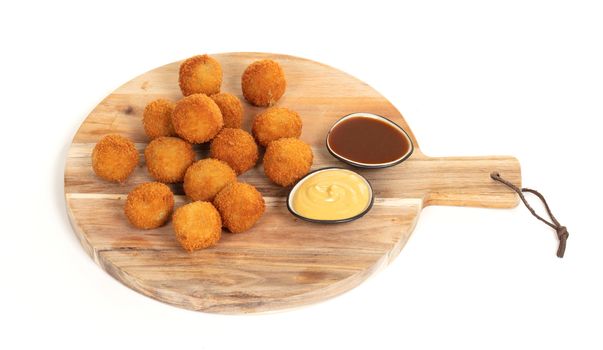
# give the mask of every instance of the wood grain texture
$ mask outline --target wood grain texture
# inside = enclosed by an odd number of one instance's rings
[[[151,180],[141,159],[141,164],[125,184],[108,183],[96,177],[92,171],[90,155],[95,143],[108,133],[118,133],[133,139],[142,154],[147,142],[141,123],[143,109],[147,103],[159,97],[177,100],[182,97],[177,84],[179,61],[146,73],[121,86],[101,102],[84,121],[74,138],[67,157],[65,172],[65,192],[68,211],[74,230],[85,250],[103,269],[127,286],[149,297],[184,308],[219,313],[242,313],[272,311],[321,301],[351,289],[397,256],[412,232],[422,208],[428,205],[450,205],[507,208],[517,205],[518,200],[515,194],[489,178],[490,171],[496,171],[517,185],[521,183],[519,162],[513,157],[477,157],[431,158],[422,153],[411,130],[397,109],[370,86],[334,68],[308,60],[290,56],[256,53],[230,53],[213,55],[221,63],[224,73],[223,91],[235,94],[243,101],[240,85],[241,74],[247,65],[257,59],[272,58],[281,64],[287,76],[288,88],[278,105],[294,109],[301,115],[304,124],[301,138],[312,146],[315,158],[312,169],[328,166],[350,167],[334,159],[324,148],[327,130],[339,117],[356,112],[368,112],[386,116],[406,129],[415,143],[415,152],[407,161],[395,167],[373,170],[354,169],[371,181],[376,197],[374,208],[364,217],[354,222],[335,225],[322,225],[303,222],[289,214],[285,205],[287,190],[269,182],[264,175],[261,163],[238,178],[257,187],[266,199],[267,211],[252,230],[242,234],[225,233],[217,246],[190,254],[183,251],[176,242],[170,224],[155,230],[138,230],[129,225],[123,213],[124,201],[129,191],[138,184]],[[249,130],[253,117],[264,109],[245,104],[244,129]],[[176,196],[176,206],[186,203],[181,184],[170,185]],[[207,145],[195,146],[199,158],[207,157]]]

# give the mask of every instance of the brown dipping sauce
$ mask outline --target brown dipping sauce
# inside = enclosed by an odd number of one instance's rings
[[[378,119],[366,116],[358,116],[356,117],[351,117],[337,124],[330,132],[327,139],[328,145],[332,151],[342,157],[357,163],[372,164],[381,164],[395,161],[405,156],[408,152],[411,146],[405,134],[397,127]]]

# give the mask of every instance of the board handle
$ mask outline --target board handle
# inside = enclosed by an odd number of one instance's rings
[[[517,194],[489,177],[492,172],[498,172],[506,179],[521,188],[521,173],[519,161],[515,157],[505,156],[488,156],[486,157],[428,157],[431,170],[428,174],[430,186],[425,199],[425,206],[434,205],[466,206],[492,208],[511,208],[517,206],[519,202]]]

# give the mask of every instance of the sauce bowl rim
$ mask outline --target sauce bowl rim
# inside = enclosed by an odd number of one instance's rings
[[[298,180],[292,187],[287,196],[286,203],[288,211],[296,217],[306,221],[314,223],[331,224],[344,223],[356,220],[367,214],[373,207],[375,197],[373,188],[370,182],[367,178],[353,170],[335,166],[328,166],[330,167],[325,167],[314,170],[308,173]],[[309,218],[297,213],[293,208],[291,204],[292,196],[295,192],[300,184],[312,175],[318,172],[329,170],[333,170],[334,169],[349,171],[362,178],[368,186],[370,195],[370,200],[365,209],[360,213],[348,218],[332,220],[316,219]]]
[[[350,165],[360,168],[371,169],[375,169],[391,167],[399,164],[408,159],[414,153],[414,144],[410,136],[406,131],[406,130],[396,123],[388,118],[380,115],[368,112],[356,112],[344,116],[338,119],[330,128],[325,139],[326,147],[330,154],[339,160]],[[385,163],[372,164],[353,161],[340,155],[332,149],[329,143],[329,137],[333,129],[340,123],[346,119],[354,117],[360,117],[365,116],[370,118],[382,120],[398,129],[408,142],[410,146],[408,151],[403,156],[398,159]]]

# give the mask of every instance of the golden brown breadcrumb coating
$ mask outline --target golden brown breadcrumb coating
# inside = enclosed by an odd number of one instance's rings
[[[210,145],[210,157],[224,161],[232,167],[236,173],[240,175],[254,166],[258,160],[259,154],[258,147],[253,138],[249,133],[241,129],[228,128],[224,128],[212,141]]]
[[[176,136],[172,124],[171,119],[175,104],[174,102],[164,99],[158,99],[151,102],[145,107],[143,115],[143,124],[146,135],[151,139],[164,136]]]
[[[263,214],[265,210],[265,202],[260,192],[255,187],[245,183],[235,182],[228,185],[215,196],[214,204],[221,216],[223,221],[223,225],[232,233],[239,233],[250,229],[259,219]]]
[[[220,92],[220,88],[222,81],[222,71],[220,63],[215,59],[205,54],[191,57],[182,62],[179,69],[179,85],[183,95],[188,96],[192,94],[201,93],[208,95],[214,94]]]
[[[218,106],[221,111],[224,123],[224,127],[231,128],[241,128],[243,115],[243,107],[241,101],[235,96],[231,94],[222,92],[222,93],[215,94],[210,96]]]
[[[195,160],[195,153],[190,143],[176,137],[161,137],[153,140],[148,144],[144,152],[147,168],[151,176],[155,179],[162,182],[169,183],[179,182],[183,180],[186,170]]]
[[[172,223],[176,238],[182,247],[188,252],[209,247],[217,243],[221,237],[222,225],[220,214],[212,204],[208,202],[197,201],[183,206],[177,209],[174,214]]]
[[[120,135],[114,134],[110,134],[102,138],[95,146],[92,153],[92,166],[96,175],[106,180],[110,181],[123,183],[134,170],[138,164],[139,158],[139,154],[135,147],[134,143],[129,139]]]
[[[265,59],[254,62],[247,67],[242,76],[242,89],[244,96],[251,104],[264,107],[273,105],[281,98],[285,91],[286,87],[286,81],[283,69],[278,63],[272,60]]]
[[[150,182],[138,185],[128,194],[124,209],[125,214],[131,224],[137,228],[146,229],[152,229],[162,226],[169,218],[172,213],[174,205],[174,197],[172,192],[168,186],[162,183],[156,182]]]
[[[264,171],[267,177],[276,184],[286,187],[292,185],[303,176],[309,172],[313,161],[313,154],[310,146],[301,140],[294,138],[282,138],[268,144],[263,161]]]
[[[236,173],[227,163],[216,159],[208,158],[197,161],[187,169],[184,179],[183,187],[186,194],[192,201],[211,201],[220,190],[230,183],[236,181]]]
[[[290,137],[297,138],[301,135],[302,123],[300,116],[294,111],[287,108],[272,107],[257,115],[253,122],[252,131],[253,135],[260,145],[265,146],[272,141],[282,138],[288,138]]]
[[[219,107],[213,100],[206,95],[202,94],[195,94],[184,98],[177,102],[172,115],[172,124],[177,135],[191,143],[203,143],[210,140],[220,131],[223,126],[223,118]]]

